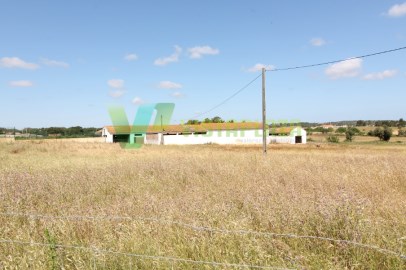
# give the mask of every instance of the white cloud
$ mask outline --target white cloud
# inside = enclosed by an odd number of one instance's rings
[[[109,93],[111,97],[116,98],[123,96],[125,92],[124,87],[124,80],[120,79],[110,79],[112,80],[108,80],[108,82],[107,82],[109,86],[110,87],[114,89]]]
[[[110,91],[109,95],[114,98],[118,98],[124,95],[125,91],[123,90],[119,90],[121,89],[117,90]]]
[[[353,59],[344,61],[334,64],[330,66],[325,70],[325,74],[332,79],[336,79],[348,77],[354,77],[358,76],[361,70],[362,66],[362,59],[356,58],[358,59]]]
[[[140,105],[144,103],[145,103],[145,101],[139,97],[135,97],[132,101],[132,103],[136,105]]]
[[[124,58],[124,60],[129,61],[134,61],[138,59],[138,56],[135,54],[127,54]]]
[[[124,80],[120,79],[112,79],[107,81],[108,85],[112,88],[118,89],[122,89],[124,86]]]
[[[0,59],[0,67],[11,68],[18,68],[34,70],[39,68],[39,65],[32,63],[25,62],[25,61],[17,57],[5,57]]]
[[[165,89],[179,89],[183,87],[181,84],[169,81],[162,81],[158,84],[158,88]]]
[[[33,82],[26,80],[22,80],[20,81],[13,81],[9,82],[9,85],[13,87],[32,87],[34,85]]]
[[[406,2],[402,4],[397,4],[393,6],[388,10],[387,15],[393,17],[400,17],[406,15]]]
[[[159,58],[154,61],[154,64],[158,66],[164,66],[168,64],[173,62],[177,62],[179,61],[179,57],[182,51],[182,48],[176,45],[173,47],[175,48],[175,52],[171,55],[167,57]]]
[[[314,38],[310,40],[310,43],[314,46],[318,47],[322,46],[326,44],[326,41],[322,38]]]
[[[175,93],[174,91],[171,95],[171,96],[176,98],[180,98],[184,96],[181,92],[177,91]]]
[[[397,70],[385,70],[385,71],[374,73],[367,74],[364,76],[363,77],[364,80],[384,80],[382,79],[393,77],[397,75]]]
[[[40,59],[41,63],[47,66],[53,67],[57,67],[68,68],[69,66],[69,64],[65,62],[53,60],[47,59],[45,58]]]
[[[267,65],[259,63],[258,63],[253,66],[247,69],[248,72],[255,72],[262,71],[262,68],[266,68],[264,69],[269,70],[275,69],[275,66],[271,65]]]
[[[209,46],[195,46],[197,47],[190,48],[188,49],[189,57],[193,59],[199,59],[203,57],[203,55],[216,55],[220,53],[219,49],[216,49]]]

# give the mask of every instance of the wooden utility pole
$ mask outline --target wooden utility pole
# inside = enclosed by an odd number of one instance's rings
[[[265,98],[266,100],[265,89],[265,68],[262,68],[262,118],[263,136],[263,153],[266,154],[267,152],[266,137],[267,139],[266,128],[266,103]]]

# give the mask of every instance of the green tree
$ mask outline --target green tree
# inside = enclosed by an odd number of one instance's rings
[[[347,129],[343,127],[339,127],[336,131],[336,133],[341,133],[342,134],[346,132],[347,130]]]
[[[91,127],[89,128],[83,128],[83,130],[84,136],[88,136],[92,137],[96,136],[97,129],[98,130],[101,128],[95,128]]]
[[[80,126],[74,126],[76,127],[71,127],[66,129],[65,134],[68,136],[83,136],[84,131],[82,127]]]
[[[211,119],[212,123],[224,123],[224,121],[221,117],[217,116],[216,116]]]
[[[356,123],[356,126],[365,126],[368,124],[366,122],[362,120],[358,120]]]
[[[331,143],[339,143],[339,138],[337,136],[331,135],[327,137],[327,141]]]
[[[310,129],[314,132],[320,132],[324,134],[328,133],[329,131],[328,129],[321,127],[317,127],[312,129]]]
[[[403,118],[400,118],[398,122],[398,125],[396,125],[400,128],[405,127],[406,125],[406,121],[403,120]]]
[[[346,137],[346,141],[347,141],[351,142],[353,139],[354,134],[355,136],[355,132],[352,128],[348,128],[345,133]]]
[[[372,131],[368,132],[369,137],[370,136],[373,136],[378,137],[381,141],[381,139],[383,136],[383,129],[379,127],[376,128]]]
[[[200,124],[200,121],[198,120],[191,119],[193,120],[188,120],[186,124],[191,125],[196,125]]]
[[[46,129],[46,133],[49,134],[59,134],[64,135],[66,130],[66,128],[62,127],[50,127]]]
[[[387,126],[384,126],[384,128],[379,127],[372,131],[368,132],[368,135],[378,137],[380,140],[385,141],[389,141],[393,133],[392,134],[392,129]]]
[[[212,120],[209,118],[205,118],[203,122],[206,123],[212,123]]]
[[[362,132],[357,128],[355,127],[350,127],[347,129],[350,129],[354,134],[358,134]]]
[[[312,135],[313,133],[313,129],[311,127],[308,127],[304,128],[307,134],[308,135]]]
[[[392,131],[392,129],[386,126],[385,126],[383,130],[382,140],[387,141],[389,141],[393,134]]]

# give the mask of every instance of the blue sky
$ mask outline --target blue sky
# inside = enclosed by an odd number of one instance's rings
[[[88,126],[103,126],[111,123],[107,109],[109,105],[124,105],[131,122],[140,103],[172,102],[176,104],[173,122],[189,119],[198,113],[206,111],[231,95],[259,74],[256,67],[281,68],[346,58],[406,46],[406,0],[314,1],[127,1],[88,0],[84,1],[2,0],[0,6],[0,124],[5,127]],[[406,50],[389,54],[327,66],[291,71],[267,73],[267,118],[272,119],[299,119],[303,121],[328,121],[362,119],[393,119],[406,118]],[[216,110],[199,118],[218,116],[227,119],[261,119],[261,80],[259,79],[244,91]]]

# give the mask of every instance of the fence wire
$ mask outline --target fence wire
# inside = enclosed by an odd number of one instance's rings
[[[262,269],[285,270],[291,270],[296,268],[287,268],[271,266],[264,266],[244,264],[228,263],[217,262],[211,261],[195,260],[183,258],[166,256],[161,256],[140,254],[123,252],[116,251],[96,248],[92,247],[79,246],[75,245],[51,244],[45,243],[31,242],[18,240],[4,239],[0,239],[0,243],[12,244],[17,245],[25,245],[36,246],[49,247],[69,249],[74,249],[85,250],[100,253],[131,257],[142,259],[146,259],[158,261],[168,261],[200,265],[209,265],[215,267],[225,267],[243,269],[243,268],[254,269]]]
[[[349,240],[318,236],[306,235],[300,235],[289,233],[281,233],[265,232],[250,230],[233,230],[220,228],[216,228],[204,226],[197,226],[192,224],[158,218],[150,218],[135,216],[86,216],[78,215],[60,216],[36,214],[29,214],[13,212],[9,212],[5,213],[0,213],[1,216],[24,217],[34,219],[63,220],[76,220],[80,221],[83,220],[98,221],[109,220],[113,221],[124,220],[131,221],[152,222],[169,225],[174,225],[196,231],[202,231],[214,233],[227,234],[252,235],[265,237],[276,238],[308,239],[311,240],[326,241],[330,242],[356,246],[362,248],[373,250],[380,253],[394,256],[406,260],[406,255],[402,254],[402,246],[404,237],[399,239],[401,242],[401,247],[399,252],[379,247],[379,246],[372,245]]]

